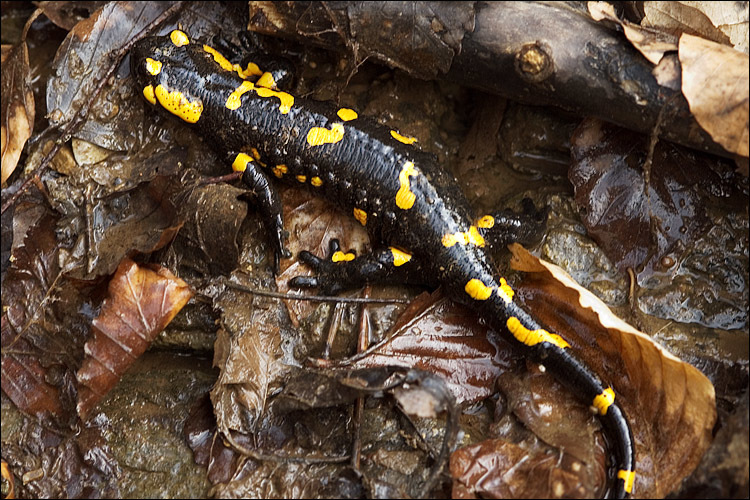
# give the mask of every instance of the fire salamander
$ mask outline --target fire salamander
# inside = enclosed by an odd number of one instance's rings
[[[271,182],[273,178],[304,185],[345,209],[368,230],[373,240],[390,244],[362,257],[341,251],[334,240],[329,257],[321,258],[304,251],[299,257],[318,272],[316,277],[297,277],[290,283],[296,287],[317,287],[322,293],[331,294],[369,282],[403,282],[442,285],[448,295],[472,308],[497,331],[504,332],[535,362],[542,363],[567,387],[593,407],[605,430],[615,463],[609,496],[624,497],[631,493],[635,475],[634,441],[625,415],[615,399],[615,392],[570,351],[568,343],[559,335],[546,330],[513,301],[514,290],[496,272],[487,248],[535,236],[547,215],[502,213],[475,218],[454,177],[440,169],[434,156],[418,151],[415,139],[360,116],[356,111],[327,103],[297,98],[277,87],[275,74],[262,72],[255,64],[235,64],[209,45],[192,42],[184,32],[175,29],[170,35],[143,39],[132,49],[131,70],[145,100],[183,120],[198,130],[256,194],[261,212],[272,231],[276,259],[287,257],[280,199]]]

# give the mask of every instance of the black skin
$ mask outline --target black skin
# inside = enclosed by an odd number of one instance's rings
[[[502,283],[487,249],[514,241],[530,242],[543,233],[547,210],[538,211],[527,201],[522,214],[505,211],[494,215],[494,227],[481,227],[454,177],[441,168],[434,157],[394,138],[390,129],[366,117],[341,116],[339,108],[330,103],[295,98],[284,113],[283,103],[292,97],[256,87],[241,95],[241,106],[234,110],[226,107],[227,99],[244,81],[236,72],[223,70],[199,42],[176,47],[168,36],[146,38],[136,45],[131,55],[132,71],[139,88],[161,85],[169,91],[179,90],[187,101],[203,103],[199,120],[192,125],[231,165],[240,152],[256,158],[247,164],[243,179],[253,193],[272,234],[276,259],[287,256],[280,201],[270,179],[280,176],[284,182],[300,183],[296,176],[304,176],[304,185],[356,217],[358,209],[367,216],[365,225],[373,241],[389,244],[348,262],[333,262],[330,257],[338,250],[338,242],[332,243],[331,254],[322,259],[304,251],[299,258],[317,272],[316,277],[296,277],[290,284],[299,287],[316,287],[323,293],[331,294],[368,283],[402,282],[441,286],[450,297],[471,307],[498,332],[505,332],[522,354],[547,367],[564,385],[590,405],[608,386],[569,350],[545,339],[529,345],[518,341],[505,324],[512,317],[531,332],[542,328],[532,317],[500,292]],[[614,470],[633,471],[635,464],[634,442],[625,416],[616,399],[606,413],[599,415],[614,457]],[[483,238],[482,245],[474,241],[446,245],[444,236],[472,233]],[[612,474],[608,495],[627,497],[625,481]],[[314,127],[327,131],[324,136],[334,138],[319,144],[307,140]],[[396,267],[392,248],[408,253],[412,259]],[[163,63],[157,75],[147,73],[146,57]],[[411,196],[410,203],[396,202],[404,192]],[[470,291],[471,283],[482,285]]]

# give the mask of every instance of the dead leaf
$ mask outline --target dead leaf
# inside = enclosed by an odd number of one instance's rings
[[[712,22],[712,24],[729,37],[732,46],[736,49],[747,54],[748,52],[748,24],[750,9],[748,2],[725,2],[703,1],[684,1],[678,3],[698,9]]]
[[[641,23],[644,26],[656,28],[670,32],[677,36],[688,34],[711,40],[721,44],[729,44],[729,37],[716,27],[709,17],[703,11],[703,6],[713,2],[683,2],[661,1],[644,2],[643,8],[644,12],[644,18]],[[731,2],[715,2],[717,10],[728,9]]]
[[[1,179],[3,185],[15,169],[25,144],[32,132],[35,115],[35,105],[30,82],[30,75],[28,49],[25,40],[13,47],[3,46],[2,53],[2,101],[0,121],[1,147],[2,164]]]
[[[279,319],[281,305],[275,300],[229,289],[216,300],[215,306],[222,312],[222,326],[217,333],[214,351],[214,366],[220,368],[220,374],[211,394],[218,427],[223,435],[235,430],[251,436],[256,430],[256,426],[265,409],[268,396],[280,385],[285,366],[282,361],[281,338]]]
[[[679,56],[682,67],[682,90],[697,121],[711,136],[718,143],[730,152],[747,157],[749,148],[748,120],[750,113],[750,64],[748,56],[729,47],[684,33],[680,38],[679,49]]]
[[[516,288],[517,295],[540,321],[562,335],[595,372],[604,375],[605,381],[612,385],[631,425],[636,444],[636,466],[635,495],[647,497],[663,497],[673,490],[695,469],[712,440],[712,431],[716,418],[715,395],[713,385],[699,370],[668,353],[664,348],[614,315],[605,304],[590,292],[576,284],[568,274],[558,267],[533,256],[518,244],[509,246],[513,255],[511,266],[526,273],[522,284]]]
[[[117,382],[128,367],[146,350],[153,340],[169,323],[194,294],[187,284],[164,268],[151,269],[139,266],[127,257],[120,264],[109,285],[109,295],[102,307],[100,315],[92,321],[93,336],[85,345],[86,358],[77,374],[79,389],[77,409],[82,419]]]
[[[598,21],[605,20],[612,22],[621,26],[626,37],[641,53],[645,57],[654,65],[658,64],[666,52],[677,51],[677,37],[675,34],[656,29],[641,26],[620,18],[616,14],[613,5],[606,2],[588,2],[588,6],[589,12],[594,20]]]
[[[479,323],[475,313],[433,293],[432,299],[416,312],[412,312],[413,318],[395,331],[383,345],[369,353],[353,365],[358,368],[396,366],[419,369],[442,375],[458,404],[478,401],[491,395],[495,389],[495,380],[510,363],[508,356],[510,351],[507,345],[499,346],[488,340],[486,327]]]
[[[352,217],[348,217],[331,204],[320,198],[300,189],[284,189],[280,191],[284,211],[284,219],[286,228],[290,233],[287,247],[294,258],[281,260],[281,271],[275,279],[279,292],[289,292],[288,281],[297,276],[310,276],[314,272],[297,259],[299,252],[308,251],[319,257],[328,257],[330,239],[338,239],[344,251],[354,250],[360,256],[369,249],[369,239],[361,224]],[[285,301],[292,321],[295,326],[315,308],[317,304],[306,301]],[[314,294],[318,291],[313,291],[304,293]]]

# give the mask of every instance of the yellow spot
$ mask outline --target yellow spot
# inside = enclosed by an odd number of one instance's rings
[[[410,145],[417,141],[417,139],[412,137],[404,136],[400,134],[394,130],[391,130],[390,132],[391,136],[400,142],[401,142],[405,144]]]
[[[562,348],[570,347],[568,343],[558,335],[550,333],[543,329],[530,330],[523,326],[518,318],[511,316],[506,322],[508,329],[515,338],[524,344],[529,346],[533,346],[543,342],[547,342]]]
[[[191,102],[186,99],[182,92],[178,91],[168,92],[160,83],[155,90],[155,95],[160,104],[168,111],[189,123],[196,123],[199,119],[203,109],[203,105],[201,101]]]
[[[489,215],[485,215],[477,221],[476,225],[480,228],[491,228],[494,226],[495,222],[494,217],[493,217]]]
[[[397,249],[393,247],[390,247],[393,256],[394,262],[394,266],[398,267],[410,261],[412,257],[412,255]]]
[[[230,61],[229,61],[219,52],[215,49],[209,46],[204,44],[203,46],[203,50],[212,55],[213,59],[224,69],[231,72],[235,70],[235,68]]]
[[[618,479],[622,479],[624,482],[624,489],[626,493],[631,494],[633,486],[635,477],[635,471],[619,470],[617,474]]]
[[[407,161],[404,165],[399,175],[400,187],[395,197],[396,205],[400,208],[405,210],[412,208],[416,198],[416,196],[410,189],[410,182],[409,177],[419,175],[413,163],[414,162]]]
[[[146,58],[146,70],[150,75],[154,76],[158,75],[161,71],[162,67],[162,62],[158,61],[151,58]]]
[[[274,171],[273,172],[277,178],[282,178],[284,174],[288,173],[288,169],[286,165],[282,164],[275,166],[272,171]]]
[[[253,83],[245,80],[233,93],[229,96],[225,104],[226,107],[231,110],[235,110],[241,106],[241,96],[245,93],[253,89],[254,87]]]
[[[147,85],[143,90],[143,94],[146,99],[153,105],[157,104],[156,103],[156,100],[153,86],[151,85]]]
[[[261,87],[256,89],[257,94],[261,97],[272,97],[274,96],[280,99],[279,111],[283,114],[287,114],[290,110],[294,102],[294,97],[286,92],[280,92],[270,89],[263,87]]]
[[[241,75],[243,78],[247,78],[251,76],[259,76],[263,74],[263,72],[256,63],[248,62],[247,67],[243,70],[241,70]]]
[[[352,253],[344,253],[340,251],[337,251],[332,255],[331,260],[335,263],[343,261],[350,261],[354,259],[355,255]]]
[[[234,171],[243,172],[246,170],[248,164],[253,161],[251,157],[244,153],[239,153],[236,157],[232,165],[232,168]]]
[[[615,394],[612,388],[610,386],[600,394],[595,397],[593,401],[593,406],[598,410],[600,415],[606,415],[608,409],[614,402],[615,398]]]
[[[477,279],[472,279],[465,285],[465,290],[469,296],[476,300],[487,300],[491,296],[492,292],[492,288],[488,287],[481,281]]]
[[[311,185],[313,185],[315,187],[320,187],[323,183],[322,179],[319,177],[316,176],[311,178]]]
[[[260,160],[261,155],[260,154],[256,147],[251,147],[250,149],[254,159],[256,160]]]
[[[183,32],[179,30],[173,30],[170,34],[170,38],[173,44],[178,47],[181,47],[190,43],[187,35]]]
[[[225,70],[232,72],[236,72],[243,79],[264,74],[255,63],[248,63],[247,68],[243,69],[239,64],[233,64],[223,55],[215,49],[209,46],[204,44],[203,48],[207,53],[211,54],[215,61]],[[260,81],[256,83],[260,85]]]
[[[314,127],[310,129],[307,135],[307,142],[312,146],[318,146],[329,143],[336,143],[342,140],[344,135],[344,126],[340,123],[333,123],[330,130],[320,127]]]
[[[442,244],[446,247],[451,247],[458,243],[462,245],[470,244],[481,247],[485,246],[485,240],[478,231],[477,227],[472,225],[468,231],[464,232],[451,233],[447,234],[442,237]]]
[[[363,210],[354,207],[353,211],[355,219],[360,222],[363,226],[365,226],[367,221],[367,213]]]
[[[276,84],[275,80],[270,72],[266,72],[256,81],[256,85],[267,88],[272,89],[276,89]]]
[[[342,108],[337,111],[337,115],[344,121],[350,121],[358,118],[358,114],[353,110],[348,108]]]
[[[505,278],[500,278],[500,285],[498,289],[498,294],[505,302],[509,303],[513,301],[514,292],[511,287],[507,283]]]
[[[306,176],[304,175],[297,175],[296,178],[300,183],[305,183],[306,181]]]

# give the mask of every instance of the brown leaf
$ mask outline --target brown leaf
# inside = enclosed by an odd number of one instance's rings
[[[636,444],[637,472],[634,491],[638,496],[661,497],[674,490],[697,465],[712,439],[712,429],[716,419],[714,386],[699,370],[669,354],[664,348],[614,315],[605,304],[592,294],[575,283],[570,276],[558,267],[534,257],[519,245],[513,243],[510,247],[513,254],[512,268],[526,272],[523,283],[515,290],[533,314],[568,341],[582,358],[613,387],[632,427]]]
[[[501,439],[489,439],[473,445],[464,447],[453,453],[450,460],[450,472],[453,479],[453,498],[469,499],[474,498],[586,498],[586,492],[576,488],[580,483],[580,464],[563,456],[541,452],[530,454],[528,450],[521,446]]]
[[[358,368],[388,366],[397,366],[420,369],[442,375],[458,404],[480,401],[493,393],[496,378],[509,363],[510,350],[507,345],[498,345],[493,335],[493,341],[488,340],[486,327],[480,324],[475,314],[434,293],[432,299],[416,312],[412,312],[413,318],[395,331],[385,343],[354,364]]]
[[[98,317],[92,323],[93,337],[85,345],[86,358],[76,376],[80,385],[77,408],[79,414],[84,421],[87,414],[97,403],[117,382],[125,370],[145,351],[156,336],[161,332],[193,295],[187,284],[164,268],[152,269],[141,267],[127,258],[122,261],[109,285],[109,294]]]
[[[283,189],[281,193],[286,228],[290,233],[287,249],[291,251],[293,258],[288,260],[282,260],[281,271],[275,279],[280,292],[290,291],[287,282],[296,276],[309,276],[313,272],[306,266],[297,260],[298,253],[305,249],[319,257],[328,257],[330,239],[338,239],[344,251],[355,250],[359,256],[369,248],[367,235],[360,223],[349,214],[345,214],[324,200],[300,189]],[[287,307],[293,323],[298,327],[298,322],[309,314],[316,304],[305,301],[287,301]]]
[[[680,37],[679,56],[682,67],[682,90],[697,121],[712,137],[718,143],[731,152],[747,158],[749,151],[749,140],[748,121],[750,114],[750,62],[748,56],[729,47],[697,37],[685,34]]]
[[[695,2],[653,1],[644,3],[644,18],[641,23],[645,26],[654,27],[673,32],[676,36],[685,33],[712,40],[718,43],[725,44],[729,43],[729,37],[715,26],[710,19],[702,10],[698,4],[703,3],[708,4],[713,2]],[[718,2],[724,4],[728,2]]]
[[[11,48],[4,46],[2,53],[2,101],[0,121],[2,140],[2,164],[1,183],[5,183],[15,169],[25,144],[32,132],[35,114],[35,105],[30,82],[30,75],[28,50],[25,40]]]
[[[220,432],[227,434],[231,431],[239,431],[245,434],[252,434],[265,409],[267,398],[274,388],[280,385],[280,377],[285,368],[282,358],[279,318],[282,306],[275,300],[229,289],[217,299],[215,306],[222,312],[222,327],[217,333],[214,351],[214,366],[220,368],[220,375],[210,395]]]

